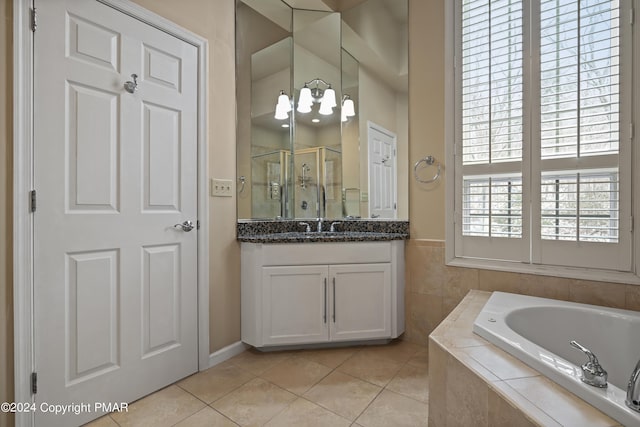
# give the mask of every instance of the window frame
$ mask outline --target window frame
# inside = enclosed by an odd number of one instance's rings
[[[575,259],[565,262],[568,266],[553,265],[548,262],[572,253],[566,247],[576,242],[547,241],[529,236],[539,236],[541,228],[541,193],[530,189],[541,188],[542,162],[548,161],[531,155],[540,152],[540,139],[532,136],[539,134],[540,91],[538,42],[528,37],[523,38],[524,96],[522,182],[530,182],[530,186],[523,185],[522,239],[513,244],[491,244],[493,239],[464,237],[465,253],[489,253],[493,256],[508,253],[512,260],[491,259],[462,256],[462,207],[457,205],[462,200],[463,182],[462,170],[461,115],[461,72],[456,68],[462,66],[461,59],[456,57],[461,40],[461,0],[445,2],[445,149],[446,163],[451,166],[446,169],[446,181],[451,184],[446,186],[445,261],[447,265],[623,283],[640,284],[638,273],[640,240],[640,233],[632,233],[633,218],[640,209],[640,197],[633,197],[632,189],[639,189],[640,154],[632,148],[635,141],[632,123],[640,123],[640,83],[630,78],[626,86],[621,83],[620,142],[619,148],[620,196],[620,250],[607,261],[619,265],[593,269],[593,264]],[[620,0],[621,66],[621,74],[640,69],[640,31],[633,26],[633,0]],[[523,33],[535,35],[539,34],[539,19],[531,20],[530,16],[539,16],[539,2],[524,0],[523,13]]]

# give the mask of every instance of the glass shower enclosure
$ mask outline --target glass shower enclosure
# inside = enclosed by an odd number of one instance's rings
[[[310,147],[295,151],[293,158],[288,150],[277,150],[252,156],[252,178],[251,183],[252,209],[256,218],[298,218],[302,219],[321,218],[342,218],[342,166],[340,150],[328,147]]]

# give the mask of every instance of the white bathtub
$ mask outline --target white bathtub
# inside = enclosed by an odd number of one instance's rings
[[[474,322],[474,332],[517,358],[626,426],[640,426],[640,414],[628,408],[625,404],[627,384],[633,369],[640,358],[640,313],[636,312],[499,292],[494,292]],[[609,386],[603,390],[581,382],[581,364],[588,360],[585,355],[568,344],[573,339],[593,351],[608,374]]]

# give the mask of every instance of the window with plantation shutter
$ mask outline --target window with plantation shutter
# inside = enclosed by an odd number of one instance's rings
[[[623,15],[632,13],[630,0],[455,0],[455,68],[454,125],[455,179],[453,203],[456,257],[566,266],[576,266],[631,271],[631,169],[630,132],[632,113],[632,47],[631,24],[624,25]]]

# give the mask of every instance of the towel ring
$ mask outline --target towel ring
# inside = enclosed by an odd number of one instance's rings
[[[439,178],[441,171],[441,164],[433,156],[429,155],[420,160],[415,163],[414,168],[414,176],[417,181],[421,183],[430,183],[434,182]],[[437,169],[436,173],[432,178],[425,180],[421,179],[418,175],[418,170],[421,163],[423,163],[427,166],[436,165]]]

